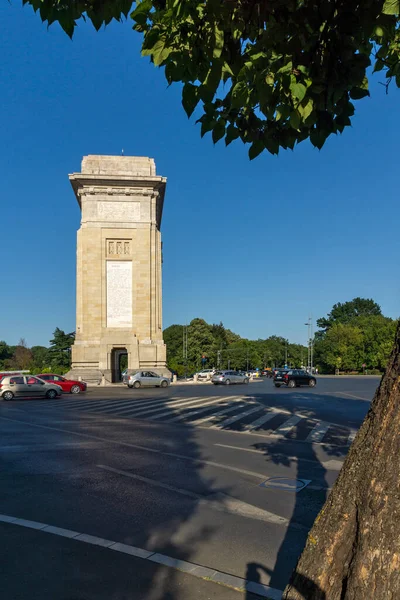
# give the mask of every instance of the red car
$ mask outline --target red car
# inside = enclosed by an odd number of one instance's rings
[[[35,376],[45,381],[54,383],[60,386],[64,392],[75,394],[79,394],[81,392],[85,392],[87,388],[87,384],[82,381],[76,381],[67,379],[59,375],[46,373]]]

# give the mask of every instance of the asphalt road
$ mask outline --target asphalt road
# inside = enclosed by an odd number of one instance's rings
[[[90,388],[86,395],[56,400],[17,400],[0,404],[0,455],[1,465],[0,528],[3,542],[0,546],[0,581],[2,600],[83,600],[121,600],[254,599],[253,590],[278,599],[302,548],[308,531],[337,476],[354,435],[368,409],[379,379],[369,378],[320,378],[316,389],[275,389],[269,380],[243,386],[179,385],[163,390],[129,390],[125,388]],[[244,587],[240,580],[269,586],[244,592],[231,589]],[[64,528],[64,534],[45,526]],[[300,480],[305,487],[296,492]]]

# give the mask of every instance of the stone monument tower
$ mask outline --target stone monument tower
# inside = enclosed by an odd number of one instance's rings
[[[68,175],[81,210],[81,225],[77,235],[77,282],[76,337],[72,350],[72,365],[70,376],[91,380],[105,379],[114,382],[120,380],[121,356],[126,354],[128,369],[147,369],[166,374],[166,348],[163,341],[162,326],[162,291],[161,274],[162,250],[160,230],[166,184],[166,178],[156,175],[155,160],[145,157],[88,155],[83,158],[81,172]]]

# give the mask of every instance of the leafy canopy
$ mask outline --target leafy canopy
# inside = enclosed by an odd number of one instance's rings
[[[393,78],[400,87],[400,0],[269,0],[145,0],[134,2],[130,0],[23,0],[23,4],[31,4],[49,24],[57,21],[71,38],[79,18],[89,19],[97,29],[115,19],[126,17],[133,5],[134,29],[143,34],[142,54],[149,57],[156,66],[164,67],[168,83],[183,82],[182,104],[189,117],[198,106],[202,137],[210,131],[214,143],[224,138],[227,145],[237,138],[250,145],[249,155],[252,160],[264,150],[277,155],[280,148],[292,148],[303,140],[308,139],[320,149],[329,135],[340,133],[349,126],[355,109],[354,102],[369,95],[367,69],[373,65],[373,71],[383,71],[387,86]]]
[[[328,330],[337,323],[349,323],[359,317],[365,316],[369,317],[383,315],[380,306],[372,299],[366,299],[358,297],[344,303],[336,303],[327,317],[321,318],[317,320],[317,325],[322,329],[326,331]]]

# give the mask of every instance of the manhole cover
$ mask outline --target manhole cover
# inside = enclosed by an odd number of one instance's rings
[[[283,491],[298,492],[305,488],[312,481],[307,479],[293,479],[280,477],[268,478],[265,482],[260,484],[260,487],[282,490]]]

